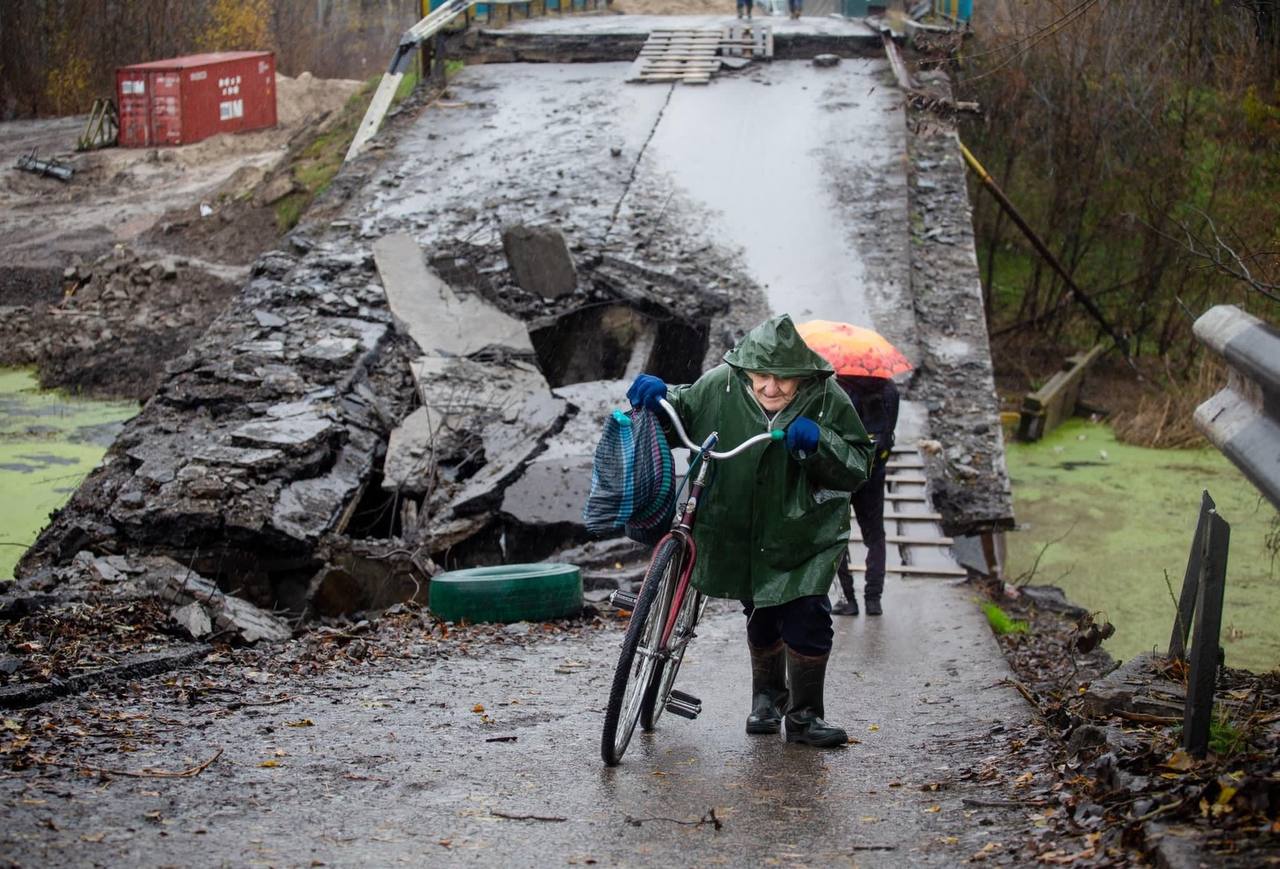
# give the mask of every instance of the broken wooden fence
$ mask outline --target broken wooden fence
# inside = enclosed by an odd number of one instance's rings
[[[1080,390],[1087,370],[1102,354],[1106,349],[1104,345],[1097,345],[1086,353],[1070,356],[1060,371],[1056,372],[1044,386],[1024,397],[1017,436],[1018,440],[1030,442],[1038,440],[1058,426],[1061,422],[1074,414]]]
[[[1183,747],[1190,754],[1203,757],[1208,746],[1217,673],[1223,658],[1220,635],[1230,532],[1230,525],[1216,512],[1216,506],[1206,489],[1202,495],[1202,501],[1168,649],[1168,657],[1180,659],[1187,658],[1186,645],[1189,635],[1192,641],[1189,659],[1189,672],[1184,712]]]

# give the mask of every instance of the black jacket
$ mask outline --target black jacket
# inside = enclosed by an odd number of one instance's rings
[[[841,375],[836,378],[838,384],[850,398],[864,427],[875,443],[876,462],[886,461],[895,441],[894,434],[898,418],[900,395],[892,379],[846,375]]]

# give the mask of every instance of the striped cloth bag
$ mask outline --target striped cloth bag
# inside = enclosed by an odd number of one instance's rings
[[[615,410],[607,419],[594,456],[590,493],[583,511],[583,518],[589,532],[598,536],[612,535],[621,529],[629,538],[648,545],[655,543],[669,530],[676,508],[676,484],[673,461],[666,438],[655,412],[639,408],[626,412]]]

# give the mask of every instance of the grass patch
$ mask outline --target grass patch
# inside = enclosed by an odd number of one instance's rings
[[[347,100],[334,123],[301,149],[292,162],[291,171],[298,189],[275,204],[276,223],[280,232],[286,232],[294,227],[314,198],[323,192],[340,168],[379,81],[378,76],[370,79]]]
[[[1003,609],[996,604],[988,601],[980,604],[994,633],[998,636],[1002,636],[1012,633],[1028,633],[1028,624],[1024,621],[1012,619]]]
[[[1220,757],[1229,757],[1237,752],[1244,743],[1244,733],[1234,725],[1229,715],[1220,707],[1215,707],[1214,714],[1210,724],[1209,748],[1212,752]]]

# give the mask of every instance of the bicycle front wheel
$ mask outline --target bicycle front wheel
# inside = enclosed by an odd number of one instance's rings
[[[705,597],[695,589],[688,587],[675,620],[674,628],[666,649],[656,668],[641,705],[640,726],[645,732],[652,731],[665,709],[673,688],[687,646],[694,636],[694,631]],[[664,612],[669,612],[673,597],[669,594],[665,599]],[[670,585],[674,592],[678,575],[675,570]]]
[[[644,580],[625,634],[609,697],[601,742],[601,756],[606,765],[613,766],[619,763],[632,737],[648,689],[654,681],[662,632],[667,613],[664,607],[655,605],[656,601],[669,600],[669,587],[674,581],[675,570],[683,544],[674,537],[659,545]]]

